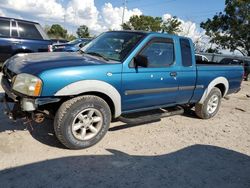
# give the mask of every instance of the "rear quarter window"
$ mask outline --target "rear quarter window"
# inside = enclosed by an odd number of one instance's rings
[[[185,68],[186,67],[192,66],[192,56],[190,43],[188,39],[180,39],[181,52],[182,60],[182,64]]]
[[[0,19],[0,37],[9,37],[10,35],[10,21],[8,20],[4,20]]]
[[[19,34],[21,38],[34,39],[43,39],[40,33],[37,29],[35,25],[33,24],[28,23],[18,22]]]

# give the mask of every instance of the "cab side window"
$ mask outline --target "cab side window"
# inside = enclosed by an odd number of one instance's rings
[[[19,33],[21,38],[36,39],[43,39],[41,35],[37,29],[34,24],[26,23],[22,22],[18,22],[19,29]]]
[[[8,37],[10,36],[10,21],[8,20],[0,19],[0,38],[1,36]]]
[[[188,67],[192,66],[192,55],[190,43],[188,39],[180,39],[181,52],[182,60],[182,64],[184,67]]]
[[[148,46],[146,46],[140,54],[148,58],[148,68],[156,68],[167,67],[174,63],[174,46],[173,42],[169,42],[162,40],[163,41],[158,40],[160,41],[154,41],[148,44]]]

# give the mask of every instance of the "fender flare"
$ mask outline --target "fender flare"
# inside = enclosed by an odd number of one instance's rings
[[[115,117],[119,117],[121,114],[121,98],[120,94],[117,90],[116,88],[115,88],[111,85],[110,84],[103,81],[95,80],[84,80],[82,81],[78,81],[70,84],[64,87],[55,93],[55,96],[62,96],[77,95],[88,92],[97,92],[102,93],[108,96],[109,96],[113,103],[115,108]]]
[[[223,84],[225,88],[225,93],[224,91],[223,97],[226,96],[227,93],[229,88],[229,84],[228,80],[224,77],[218,77],[216,78],[210,82],[208,86],[204,92],[201,99],[200,99],[199,103],[202,104],[205,100],[208,95],[212,89],[213,88],[217,85],[219,84]]]

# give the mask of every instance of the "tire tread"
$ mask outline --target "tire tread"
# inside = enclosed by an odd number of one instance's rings
[[[85,95],[77,97],[76,97],[69,100],[63,103],[58,110],[55,117],[54,122],[54,127],[55,133],[59,141],[68,148],[73,149],[80,149],[69,142],[67,141],[63,135],[63,131],[62,127],[65,115],[69,112],[70,108],[75,104],[80,101],[89,101],[93,100],[101,103],[107,106],[109,110],[109,112],[107,113],[111,114],[110,108],[109,107],[107,103],[102,98],[92,95]]]

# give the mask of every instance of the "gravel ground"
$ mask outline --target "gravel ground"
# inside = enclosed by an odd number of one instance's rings
[[[34,125],[34,130],[31,134],[21,122],[13,123],[0,112],[0,187],[108,187],[226,187],[250,187],[250,100],[246,95],[250,95],[250,82],[244,82],[239,93],[231,95],[227,99],[223,99],[221,108],[217,116],[209,120],[203,120],[196,118],[192,112],[179,116],[165,118],[153,123],[135,126],[124,125],[120,122],[112,123],[109,131],[102,141],[93,147],[83,150],[72,151],[64,148],[56,139],[53,132],[52,122],[47,122],[41,125]],[[0,93],[4,91],[0,87]]]

